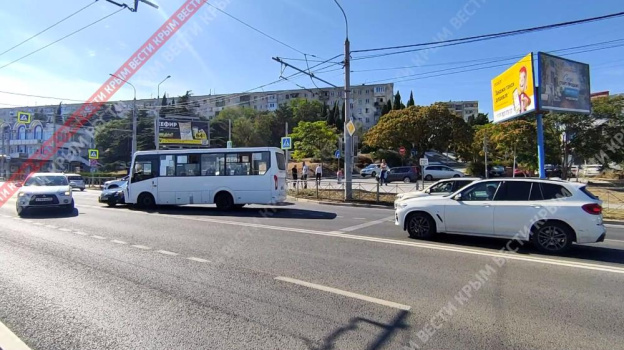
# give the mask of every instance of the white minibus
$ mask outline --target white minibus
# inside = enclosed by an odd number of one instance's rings
[[[256,147],[254,148],[194,149],[142,151],[136,152],[132,160],[131,173],[125,193],[125,202],[146,208],[158,205],[214,204],[220,209],[227,210],[240,208],[247,204],[280,204],[286,200],[287,195],[285,154],[281,149],[272,147]]]

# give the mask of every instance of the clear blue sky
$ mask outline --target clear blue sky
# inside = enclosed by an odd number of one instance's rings
[[[432,41],[436,34],[447,28],[448,38],[458,38],[579,19],[622,11],[624,6],[621,0],[561,0],[557,1],[527,0],[522,2],[472,0],[417,1],[409,0],[340,0],[348,16],[352,50]],[[138,73],[130,80],[137,87],[138,98],[155,97],[157,84],[168,75],[172,76],[160,89],[176,97],[191,89],[196,94],[241,92],[275,80],[280,76],[280,65],[270,58],[276,56],[301,59],[303,55],[266,38],[223,14],[218,14],[208,26],[197,15],[192,21],[203,29],[198,35],[184,34],[188,45],[169,61],[165,53],[177,39],[173,39]],[[87,99],[166,19],[184,0],[153,0],[160,5],[159,11],[141,4],[137,13],[125,10],[77,34],[14,64],[0,70],[0,90],[75,99]],[[605,21],[543,32],[439,49],[428,56],[422,67],[403,70],[357,72],[362,70],[414,65],[415,53],[352,61],[352,85],[379,80],[390,82],[399,80],[402,75],[422,73],[472,64],[466,63],[451,65],[447,63],[487,59],[560,49],[624,38],[624,17]],[[344,20],[333,0],[231,0],[224,11],[308,54],[328,58],[343,52]],[[450,100],[478,100],[482,112],[491,113],[490,81],[506,67],[494,67],[475,71],[396,83],[405,101],[412,89],[417,105]],[[93,1],[89,0],[21,0],[3,2],[0,13],[3,32],[0,47],[1,52]],[[570,58],[591,64],[592,91],[624,92],[624,46],[610,49],[571,55]],[[119,9],[112,4],[101,0],[79,14],[18,48],[0,56],[0,66]],[[59,103],[58,100],[13,96],[0,93],[0,103],[26,105]],[[338,70],[318,75],[337,85],[343,84],[342,70]],[[124,86],[113,99],[132,99],[132,89]],[[265,89],[297,88],[292,82],[281,82]],[[300,77],[294,82],[309,88],[315,87],[308,77]],[[464,22],[458,29],[452,24],[459,11]],[[304,68],[306,62],[290,61]],[[512,59],[497,64],[512,64]],[[289,68],[284,74],[294,73]]]

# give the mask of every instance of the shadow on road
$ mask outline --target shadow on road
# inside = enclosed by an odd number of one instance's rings
[[[336,342],[339,337],[347,332],[357,330],[360,324],[369,324],[381,328],[383,332],[365,349],[370,350],[376,350],[384,348],[386,344],[388,344],[395,333],[400,330],[409,329],[410,327],[404,322],[410,312],[406,311],[400,311],[396,317],[388,324],[386,324],[360,317],[352,318],[347,325],[344,326],[337,329],[325,338],[321,346],[313,349],[326,350],[336,349]]]
[[[513,240],[507,247],[508,240],[504,239],[442,234],[436,237],[435,242],[444,243],[460,246],[482,248],[499,250],[503,248],[507,251],[512,251],[517,250],[516,253],[522,255],[536,255],[544,257],[551,257],[556,258],[561,257],[581,260],[585,260],[589,263],[596,262],[624,264],[624,249],[606,246],[607,243],[597,243],[589,245],[581,245],[573,244],[567,253],[555,255],[546,255],[541,253],[529,242],[522,242],[525,244],[521,244]]]
[[[294,219],[309,220],[331,220],[337,217],[336,213],[324,211],[276,207],[259,208],[255,207],[245,207],[240,209],[228,211],[224,211],[211,207],[183,206],[159,206],[158,208],[146,211],[164,214],[178,215],[199,216],[228,217],[259,218]],[[111,210],[122,209],[141,210],[123,206],[110,207]]]

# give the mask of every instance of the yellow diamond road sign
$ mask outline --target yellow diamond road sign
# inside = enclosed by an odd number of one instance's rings
[[[88,151],[89,155],[89,159],[99,159],[99,150],[95,149],[89,149]]]
[[[356,128],[353,122],[350,120],[347,124],[347,130],[350,136],[353,136],[354,132],[355,132]]]

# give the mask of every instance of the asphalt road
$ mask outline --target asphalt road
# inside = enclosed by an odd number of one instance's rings
[[[570,349],[623,349],[624,339],[624,227],[609,226],[605,243],[577,246],[566,256],[543,256],[527,245],[516,252],[499,253],[506,241],[445,235],[433,242],[414,241],[393,224],[391,210],[332,206],[302,203],[275,208],[255,207],[225,214],[208,207],[171,207],[147,213],[123,207],[109,208],[97,202],[97,191],[75,192],[77,210],[70,217],[56,213],[32,215],[23,219],[16,217],[13,199],[0,208],[0,321],[32,349]]]

